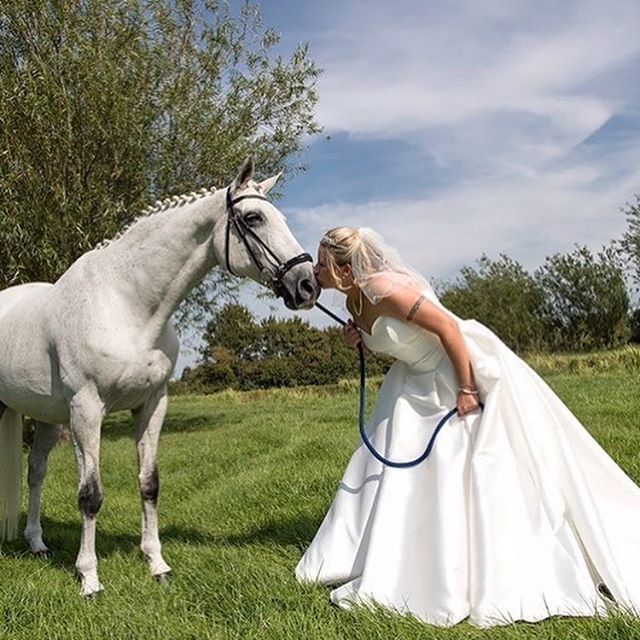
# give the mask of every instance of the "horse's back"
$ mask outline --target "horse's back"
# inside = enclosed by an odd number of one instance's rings
[[[37,304],[39,300],[51,290],[53,286],[52,284],[43,282],[35,282],[14,286],[0,291],[0,318],[17,305],[29,305],[24,308],[26,309],[33,304]]]
[[[43,335],[46,330],[47,311],[49,295],[54,286],[48,283],[30,283],[8,288],[0,292],[0,359],[10,351],[9,344]]]

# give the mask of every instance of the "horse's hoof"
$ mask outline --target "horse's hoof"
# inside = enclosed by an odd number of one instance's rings
[[[97,578],[83,578],[79,573],[78,575],[82,582],[82,587],[80,592],[81,596],[87,600],[95,598],[100,593],[104,590],[103,586]]]
[[[91,600],[96,599],[103,590],[102,584],[95,589],[90,589],[92,588],[87,589],[83,588],[81,592],[82,597],[87,601]]]
[[[41,537],[30,536],[25,533],[25,539],[29,545],[30,550],[33,556],[40,557],[46,557],[51,552],[47,545],[43,542]]]
[[[34,557],[44,560],[50,560],[53,555],[53,551],[49,548],[33,552]]]
[[[172,575],[171,571],[170,571],[159,574],[153,576],[158,583],[163,584],[168,584],[171,580]]]

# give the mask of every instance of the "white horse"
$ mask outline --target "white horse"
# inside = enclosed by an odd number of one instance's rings
[[[141,549],[148,559],[152,574],[161,580],[172,571],[163,558],[158,534],[157,503],[158,492],[157,445],[167,405],[167,383],[176,361],[179,346],[169,320],[187,294],[216,264],[272,287],[290,308],[308,308],[314,304],[319,292],[312,270],[311,257],[303,252],[289,230],[281,213],[265,197],[279,176],[257,183],[253,181],[254,164],[249,158],[230,187],[220,190],[206,190],[157,203],[115,240],[80,257],[55,284],[35,283],[12,287],[0,293],[0,476],[4,521],[2,526],[6,540],[16,538],[20,500],[21,418],[24,413],[36,419],[35,438],[29,458],[29,504],[25,536],[33,553],[46,553],[40,520],[40,498],[49,452],[57,440],[61,423],[69,425],[76,455],[78,470],[78,502],[83,520],[81,543],[76,565],[85,597],[101,591],[95,551],[96,521],[103,499],[99,462],[101,424],[111,411],[129,409],[133,413],[139,464],[139,479],[143,516]]]

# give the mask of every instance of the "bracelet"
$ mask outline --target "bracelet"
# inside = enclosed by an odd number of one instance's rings
[[[467,395],[479,395],[479,391],[477,389],[473,389],[466,387],[459,387],[458,392]]]

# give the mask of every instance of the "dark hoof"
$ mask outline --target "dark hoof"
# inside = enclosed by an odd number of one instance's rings
[[[171,580],[172,575],[170,571],[165,573],[159,574],[154,576],[155,579],[158,583],[163,584],[168,584]]]
[[[49,560],[53,557],[53,552],[50,548],[46,550],[37,552],[33,554],[35,558],[41,559],[44,560]]]

